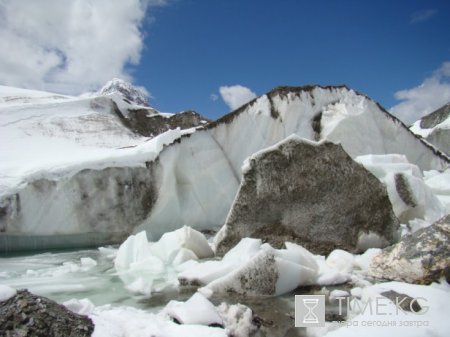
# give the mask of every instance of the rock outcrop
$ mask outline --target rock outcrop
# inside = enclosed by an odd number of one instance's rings
[[[424,117],[420,120],[414,123],[410,130],[425,138],[429,142],[448,155],[450,155],[450,103],[447,104],[433,112]]]
[[[74,313],[65,307],[49,299],[29,293],[27,290],[21,290],[14,296],[5,301],[0,302],[0,336],[21,337],[87,337],[91,336],[94,329],[94,325],[90,318]]]
[[[430,283],[434,281],[438,281],[441,277],[446,277],[447,281],[450,282],[450,215],[448,215],[431,225],[403,238],[400,242],[392,246],[386,248],[378,255],[374,257],[369,269],[369,275],[376,278],[403,281],[413,283]]]
[[[328,142],[313,143],[293,135],[282,142],[251,157],[245,165],[243,179],[231,210],[224,226],[216,237],[216,253],[221,255],[226,252],[244,237],[260,238],[279,249],[285,241],[298,243],[314,253],[326,254],[337,248],[353,252],[358,251],[363,241],[369,237],[376,237],[379,245],[387,245],[393,242],[398,223],[393,211],[385,188],[381,182],[361,165],[354,162],[341,146]]]
[[[140,135],[147,137],[154,137],[171,129],[175,129],[179,127],[181,129],[188,129],[201,126],[206,126],[210,121],[196,112],[191,110],[185,111],[175,114],[170,114],[164,115],[151,108],[142,108],[140,109],[130,109],[126,117],[120,116],[123,123],[127,127],[132,131]]]

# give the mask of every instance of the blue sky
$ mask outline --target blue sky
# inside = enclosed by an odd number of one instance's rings
[[[263,94],[279,85],[329,84],[344,84],[368,95],[409,123],[450,101],[450,0],[357,0],[278,0],[63,0],[1,0],[0,13],[0,84],[74,95],[97,90],[115,76],[145,87],[152,95],[151,104],[160,111],[171,112],[193,109],[211,118],[219,117],[246,99]]]
[[[345,84],[368,95],[388,108],[396,104],[394,93],[400,90],[417,86],[444,62],[450,60],[450,1],[306,1],[284,0],[279,1],[217,0],[180,0],[153,11],[154,21],[145,23],[146,39],[140,65],[134,69],[135,82],[146,87],[153,94],[152,104],[161,111],[177,111],[190,108],[210,117],[217,117],[230,110],[221,99],[211,100],[211,94],[219,95],[218,90],[219,86],[239,84],[247,87],[259,95],[278,85],[302,85],[310,83],[327,84]]]

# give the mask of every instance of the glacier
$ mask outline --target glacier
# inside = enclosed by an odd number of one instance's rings
[[[369,98],[344,86],[306,86],[302,87],[279,87],[212,123],[190,130],[172,130],[151,139],[132,132],[120,122],[115,105],[124,115],[134,107],[115,95],[55,98],[53,94],[17,93],[20,103],[14,104],[13,95],[6,96],[4,87],[0,107],[0,152],[4,159],[0,168],[0,244],[12,251],[16,245],[24,248],[30,241],[43,248],[51,247],[64,240],[69,245],[71,236],[78,236],[77,245],[83,244],[83,238],[96,237],[97,244],[120,242],[130,234],[145,230],[150,240],[156,240],[165,233],[186,225],[200,230],[215,229],[223,225],[240,183],[242,165],[247,157],[294,134],[309,140],[326,139],[340,144],[351,157],[373,154],[402,154],[422,171],[446,169],[449,158],[416,136],[402,123]],[[119,212],[119,205],[125,202],[130,208],[129,213]],[[27,244],[19,244],[26,239]]]

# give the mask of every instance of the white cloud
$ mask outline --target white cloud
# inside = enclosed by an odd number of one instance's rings
[[[210,95],[210,100],[214,102],[218,100],[219,96],[217,94],[213,93]]]
[[[429,77],[424,80],[422,84],[416,87],[399,91],[395,93],[395,98],[401,102],[390,109],[390,112],[402,120],[408,125],[439,108],[450,101],[450,62],[446,62]]]
[[[427,10],[423,10],[415,12],[411,17],[410,23],[414,24],[417,23],[424,22],[430,19],[437,14],[437,10],[433,9],[425,9]]]
[[[138,65],[143,45],[142,23],[150,6],[163,5],[166,0],[38,0],[0,0],[0,39],[2,46],[0,53],[0,83],[6,85],[47,90],[73,94],[96,89],[112,78],[117,77],[132,80],[126,69],[127,65]]]
[[[248,88],[240,85],[235,85],[231,86],[221,86],[219,89],[220,94],[225,103],[233,110],[234,110],[246,103],[257,97],[257,95]]]

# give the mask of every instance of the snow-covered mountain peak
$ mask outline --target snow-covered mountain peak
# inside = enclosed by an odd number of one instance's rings
[[[149,106],[148,98],[148,94],[143,87],[138,87],[134,86],[130,83],[118,78],[114,78],[108,82],[96,93],[100,95],[119,94],[130,104],[133,104],[145,106]]]

